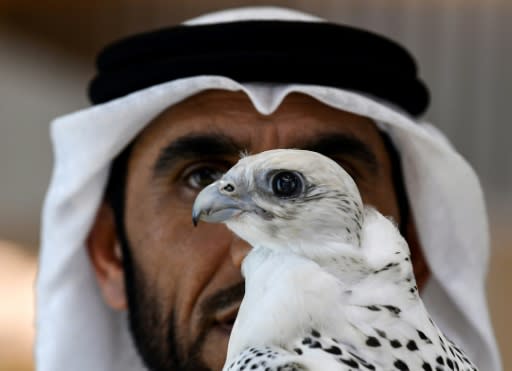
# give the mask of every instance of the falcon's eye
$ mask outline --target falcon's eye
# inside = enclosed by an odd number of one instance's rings
[[[272,190],[276,196],[283,198],[289,198],[298,195],[302,190],[303,186],[301,177],[295,173],[290,171],[282,171],[274,175],[272,179]]]

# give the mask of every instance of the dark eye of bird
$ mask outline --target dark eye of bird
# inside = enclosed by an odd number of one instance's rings
[[[301,192],[302,188],[302,180],[296,173],[288,171],[283,171],[276,174],[272,179],[272,190],[276,196],[284,198],[292,197],[297,195]]]

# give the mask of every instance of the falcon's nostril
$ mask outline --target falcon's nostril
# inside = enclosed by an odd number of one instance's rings
[[[230,183],[229,183],[225,185],[222,189],[227,192],[230,193],[234,191],[235,190],[234,186]]]

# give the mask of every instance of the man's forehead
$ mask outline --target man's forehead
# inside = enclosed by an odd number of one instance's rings
[[[247,95],[243,92],[235,92],[220,90],[210,90],[194,95],[179,103],[168,108],[148,124],[145,130],[153,130],[155,126],[166,127],[171,130],[193,130],[201,125],[205,128],[224,124],[224,119],[227,127],[232,127],[228,124],[244,125],[244,126],[266,122],[274,123],[279,120],[299,117],[302,121],[297,124],[307,124],[309,120],[318,120],[329,124],[333,121],[340,124],[357,124],[361,123],[374,124],[369,118],[333,108],[305,94],[295,93],[287,95],[274,112],[268,115],[259,113]],[[251,121],[244,120],[249,116]],[[307,127],[300,127],[300,129],[307,129]],[[197,124],[193,125],[196,120]]]
[[[258,112],[247,95],[243,92],[234,92],[219,90],[211,90],[200,93],[166,109],[146,126],[136,139],[136,147],[161,147],[182,136],[208,134],[223,135],[229,138],[250,150],[254,143],[273,135],[280,138],[279,146],[288,146],[307,141],[308,137],[312,137],[332,132],[343,132],[358,137],[361,141],[371,142],[379,139],[378,129],[373,121],[368,118],[330,107],[311,97],[304,94],[295,93],[287,96],[275,111],[268,115],[264,115]]]

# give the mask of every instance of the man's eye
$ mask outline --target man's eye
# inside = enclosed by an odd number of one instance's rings
[[[190,170],[184,177],[184,181],[188,187],[194,189],[199,190],[207,186],[212,183],[221,178],[224,173],[227,169],[219,167],[200,165],[202,166],[197,166]]]

